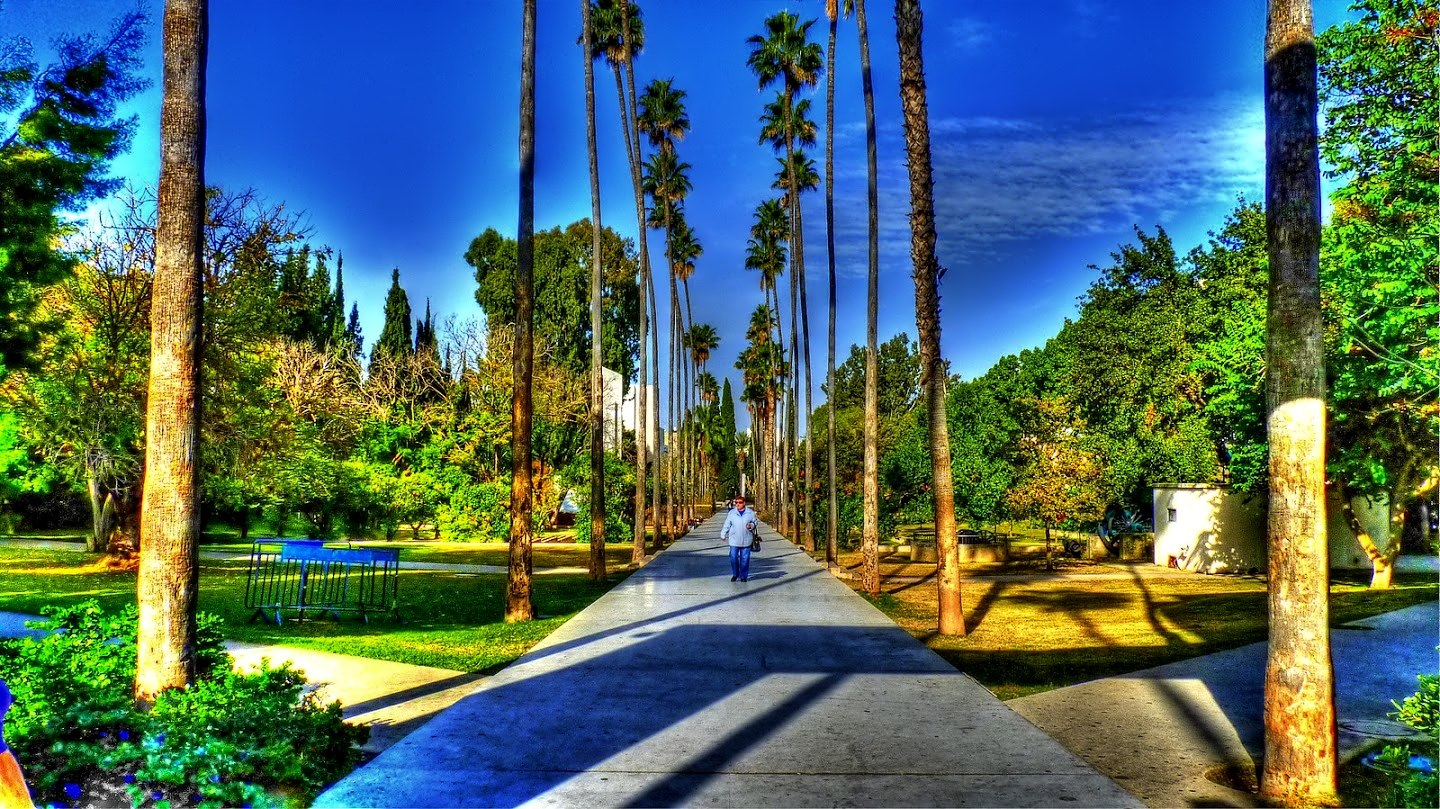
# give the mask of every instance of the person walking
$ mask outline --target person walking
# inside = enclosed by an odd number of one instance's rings
[[[757,523],[755,513],[746,509],[746,502],[744,496],[739,496],[734,499],[735,506],[728,514],[721,530],[721,538],[726,541],[732,574],[731,581],[748,581],[748,573],[752,542],[756,536]]]

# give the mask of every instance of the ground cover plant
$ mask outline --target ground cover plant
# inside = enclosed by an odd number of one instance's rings
[[[218,617],[221,632],[226,639],[265,644],[278,644],[470,672],[493,672],[509,664],[624,577],[612,575],[607,582],[592,583],[584,573],[556,573],[541,577],[534,593],[539,620],[517,624],[503,623],[505,574],[455,574],[439,571],[401,571],[399,577],[400,623],[382,617],[365,624],[356,619],[288,621],[282,626],[250,620],[253,610],[244,606],[246,560],[204,560],[201,566],[199,608]],[[135,603],[135,572],[108,568],[93,556],[70,551],[0,548],[0,609],[37,615],[43,607],[93,599],[111,611]]]
[[[1341,796],[1345,806],[1403,807],[1409,809],[1440,806],[1440,781],[1436,772],[1436,764],[1440,759],[1440,675],[1423,674],[1418,677],[1419,687],[1415,693],[1394,704],[1397,710],[1389,715],[1419,733],[1421,738],[1386,744],[1372,754],[1352,762],[1341,770]]]
[[[34,801],[43,806],[122,804],[163,807],[176,805],[225,806],[307,805],[319,791],[351,770],[359,760],[358,746],[368,737],[368,728],[345,725],[338,703],[324,705],[305,691],[305,677],[285,666],[244,673],[234,672],[220,637],[220,620],[201,614],[195,682],[187,688],[162,691],[149,711],[139,709],[133,696],[136,662],[136,613],[133,606],[110,613],[90,599],[70,606],[47,608],[46,635],[0,643],[0,672],[17,700],[7,716],[7,740],[24,767]]]

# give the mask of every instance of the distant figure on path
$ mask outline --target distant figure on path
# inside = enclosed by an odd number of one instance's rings
[[[756,527],[756,513],[747,510],[744,496],[739,496],[734,499],[735,506],[728,514],[721,531],[721,538],[727,542],[732,576],[731,581],[748,581],[748,571],[751,552],[751,544],[755,537]]]

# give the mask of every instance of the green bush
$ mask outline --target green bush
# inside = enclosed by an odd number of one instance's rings
[[[604,487],[607,542],[627,542],[633,540],[633,515],[635,480],[633,467],[611,452],[604,454]],[[578,506],[575,522],[577,542],[587,543],[591,541],[590,458],[587,452],[578,457],[562,470],[560,477],[564,485],[574,489],[575,501]]]
[[[197,680],[191,687],[162,692],[149,712],[140,711],[132,697],[136,663],[136,609],[107,615],[92,601],[70,607],[46,609],[45,636],[0,643],[0,673],[17,700],[6,718],[6,738],[25,770],[34,800],[41,804],[101,803],[128,792],[134,805],[265,805],[285,802],[270,793],[277,788],[295,800],[306,801],[351,769],[359,759],[355,745],[368,737],[368,729],[344,725],[338,704],[323,706],[303,692],[304,677],[288,668],[265,668],[253,674],[235,674],[220,639],[218,618],[201,614],[196,652]]]
[[[459,486],[451,494],[450,499],[439,506],[436,513],[436,520],[442,536],[447,539],[457,541],[503,541],[508,537],[510,488],[507,482],[485,482]]]
[[[1419,690],[1400,703],[1391,703],[1398,709],[1389,716],[1427,735],[1429,743],[1423,751],[1412,751],[1411,744],[1403,743],[1386,745],[1375,758],[1373,764],[1379,770],[1395,779],[1385,806],[1415,808],[1440,806],[1440,780],[1433,769],[1428,772],[1410,769],[1412,754],[1420,752],[1433,756],[1440,745],[1440,675],[1419,675]]]

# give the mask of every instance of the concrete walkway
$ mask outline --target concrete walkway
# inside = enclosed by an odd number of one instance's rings
[[[1085,683],[1011,701],[1006,703],[1151,806],[1260,806],[1257,796],[1209,781],[1205,775],[1228,769],[1240,783],[1255,781],[1255,762],[1264,757],[1263,688],[1267,644],[1259,643],[1125,675]],[[1416,691],[1416,674],[1437,672],[1437,628],[1440,624],[1440,605],[1429,603],[1365,619],[1332,631],[1332,655],[1336,672],[1336,698],[1342,759],[1358,753],[1377,739],[1410,736],[1408,729],[1386,718],[1392,699],[1401,699]]]
[[[945,806],[1136,806],[1136,800],[919,643],[799,550],[767,530],[766,548],[753,559],[749,583],[731,583],[717,517],[706,522],[556,631],[532,651],[320,797],[317,806],[670,806],[940,805]]]

